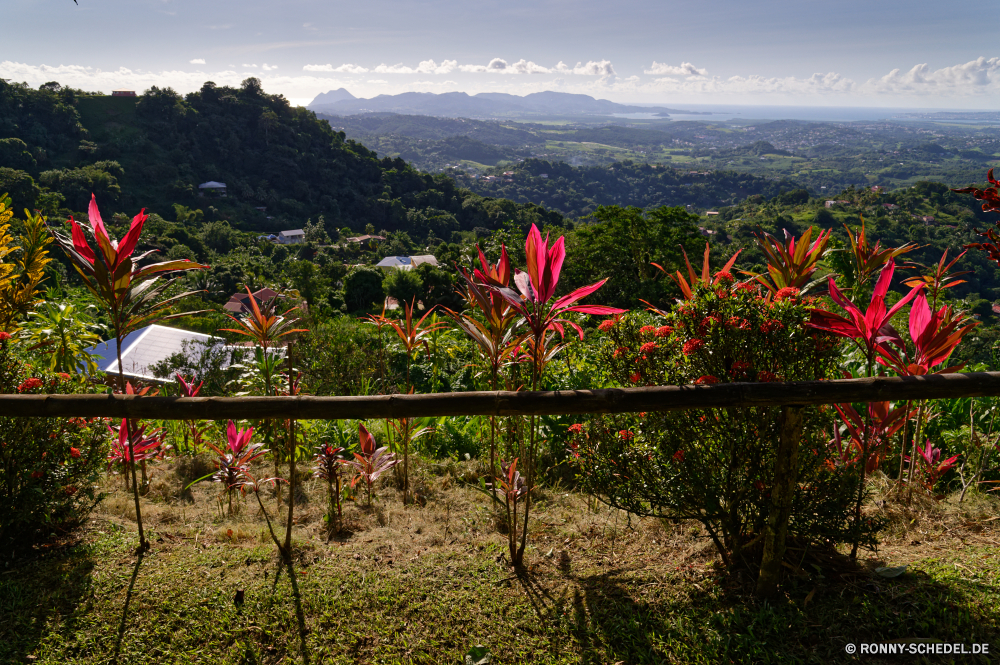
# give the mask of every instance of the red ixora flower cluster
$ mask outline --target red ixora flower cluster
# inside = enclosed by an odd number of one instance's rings
[[[796,287],[784,287],[777,291],[774,297],[774,301],[780,301],[798,298],[800,293],[800,289]]]
[[[732,328],[746,331],[751,329],[751,323],[746,319],[741,317],[735,316],[731,316],[727,321],[727,325]]]
[[[10,340],[13,336],[9,333],[0,331],[0,342]]]
[[[697,378],[694,383],[697,385],[710,385],[714,384],[719,383],[719,379],[717,377],[710,375],[704,375]]]
[[[576,423],[568,427],[568,431],[573,434],[581,434],[583,430],[582,424]]]
[[[672,456],[674,460],[679,462],[683,462],[685,457],[684,452],[683,450],[677,450]]]
[[[703,348],[705,344],[703,340],[696,338],[694,338],[689,340],[683,345],[682,350],[685,355],[688,355]]]
[[[780,321],[772,319],[769,319],[760,325],[761,332],[765,333],[769,333],[781,330],[784,328],[784,324]]]
[[[777,380],[777,376],[775,373],[767,371],[760,371],[757,375],[758,382],[773,382]]]
[[[623,429],[618,432],[619,437],[624,440],[631,440],[634,438],[634,434],[632,431]]]
[[[624,354],[628,352],[628,349],[625,347],[618,347],[614,352],[612,357],[617,358]]]
[[[613,328],[616,323],[616,319],[607,319],[598,324],[598,329],[603,332],[606,332]]]
[[[44,383],[41,378],[33,377],[26,379],[26,380],[18,386],[17,390],[20,394],[43,386]]]
[[[669,337],[671,333],[672,335],[673,329],[671,326],[665,325],[656,329],[654,336],[657,337]]]
[[[632,383],[639,383],[641,380],[641,375],[639,372],[635,372],[629,376]]]
[[[76,448],[71,446],[70,449],[70,456],[73,458],[80,458],[81,456],[81,452],[80,450]]]
[[[717,282],[723,281],[731,283],[736,280],[730,271],[721,271],[716,274],[714,279],[716,283]]]
[[[752,281],[743,282],[737,285],[736,289],[741,291],[745,291],[753,293],[757,292],[759,288],[756,282]]]
[[[735,361],[732,365],[731,370],[734,375],[741,376],[745,376],[751,367],[750,363],[746,361]]]
[[[648,342],[641,345],[640,352],[644,354],[654,351],[659,348],[658,344],[655,342]]]
[[[655,327],[651,325],[647,325],[641,327],[639,331],[641,335],[646,336],[654,334],[655,330]]]

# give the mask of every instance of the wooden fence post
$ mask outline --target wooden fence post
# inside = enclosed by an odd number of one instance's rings
[[[756,596],[763,598],[773,595],[776,591],[782,562],[785,552],[787,529],[797,482],[798,470],[798,449],[803,430],[802,406],[791,405],[781,407],[779,442],[775,458],[773,479],[771,489],[771,503],[766,530],[761,563],[756,589]]]

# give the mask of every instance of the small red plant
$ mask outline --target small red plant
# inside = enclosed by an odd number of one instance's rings
[[[955,455],[945,460],[941,460],[942,454],[941,449],[932,446],[931,442],[928,438],[923,447],[916,446],[924,477],[923,484],[927,491],[933,494],[933,489],[944,474],[953,468],[960,455]]]
[[[351,483],[352,488],[360,481],[364,481],[367,489],[367,504],[371,507],[374,484],[383,473],[399,463],[394,454],[389,452],[387,447],[376,448],[376,443],[373,435],[365,428],[363,424],[359,424],[360,453],[354,452],[355,460],[348,462],[357,472]]]
[[[251,463],[270,451],[263,449],[263,443],[251,443],[253,428],[238,430],[234,422],[229,420],[226,431],[226,446],[223,450],[209,442],[205,444],[218,455],[216,462],[217,471],[212,475],[212,481],[223,483],[228,497],[228,514],[233,515],[232,500],[233,490],[238,489],[242,492],[249,478],[249,472]]]
[[[313,477],[327,482],[330,511],[329,522],[333,522],[333,510],[336,509],[336,517],[338,526],[342,518],[341,495],[341,471],[348,462],[343,456],[344,448],[331,446],[325,442],[317,446],[317,452],[313,459],[314,467]]]

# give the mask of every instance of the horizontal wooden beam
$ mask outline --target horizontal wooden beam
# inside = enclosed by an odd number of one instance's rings
[[[45,417],[127,417],[145,419],[201,419],[206,420],[282,418],[309,419],[360,419],[437,416],[482,415],[543,415],[661,411],[710,408],[826,404],[834,403],[1000,396],[1000,372],[943,374],[939,375],[783,383],[740,383],[541,392],[467,392],[403,395],[326,397],[312,396],[281,397],[145,397],[114,395],[0,395],[0,416]]]

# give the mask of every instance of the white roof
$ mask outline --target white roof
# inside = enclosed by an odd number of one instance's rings
[[[380,261],[375,267],[404,267],[408,269],[413,267],[410,257],[404,256],[389,256]]]
[[[177,353],[182,353],[185,342],[204,345],[225,343],[223,339],[204,334],[153,324],[133,332],[126,336],[122,343],[122,367],[126,376],[154,381],[159,380],[153,374],[151,367]],[[118,364],[115,341],[113,339],[99,343],[87,350],[94,356],[100,370],[110,374],[118,374]]]
[[[199,188],[215,189],[222,188],[226,188],[226,184],[214,181],[209,181],[199,185]]]
[[[432,255],[420,255],[416,256],[390,256],[385,258],[376,265],[376,267],[387,268],[391,267],[405,270],[409,270],[424,263],[428,263],[434,266],[438,266],[439,264],[436,258]]]
[[[291,230],[281,231],[278,236],[287,237],[300,236],[304,236],[304,231],[300,229]]]
[[[430,264],[434,266],[438,266],[439,264],[436,258],[432,255],[420,255],[409,257],[414,267],[426,263]]]

